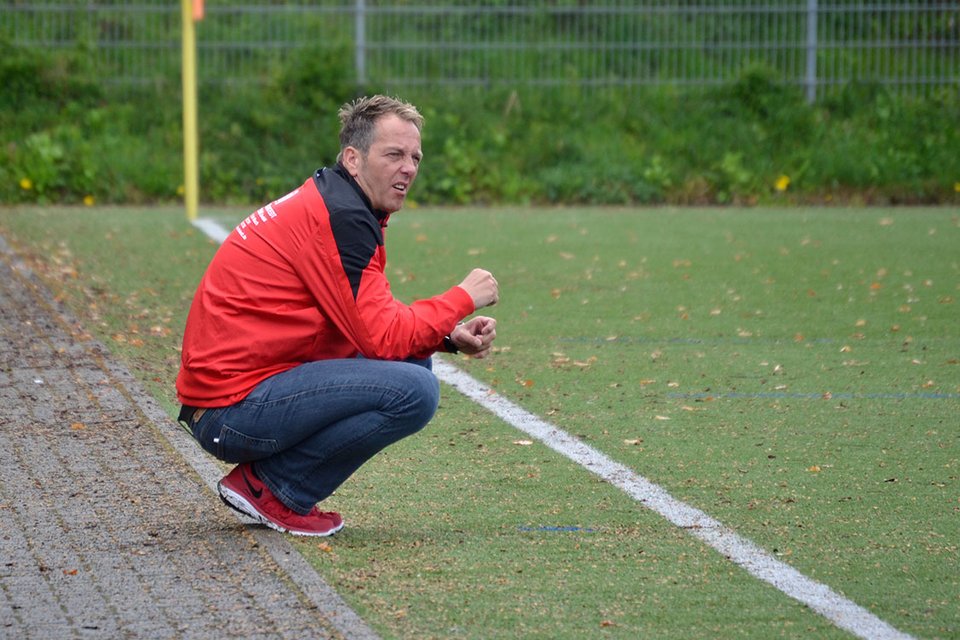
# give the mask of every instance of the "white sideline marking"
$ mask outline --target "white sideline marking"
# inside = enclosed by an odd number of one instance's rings
[[[223,243],[229,235],[230,231],[226,230],[217,222],[211,219],[205,218],[199,218],[192,221],[193,225],[204,232],[206,235],[219,244]]]
[[[684,529],[757,578],[769,584],[788,596],[808,606],[838,627],[866,640],[912,640],[912,636],[898,630],[860,606],[794,569],[700,510],[674,498],[664,489],[555,426],[516,405],[448,362],[435,357],[433,369],[438,378],[515,428],[542,442],[551,449],[573,461],[620,489],[679,528]],[[193,223],[219,244],[230,234],[213,220],[199,219]]]
[[[674,498],[664,489],[555,426],[516,405],[454,366],[436,358],[433,366],[437,377],[517,429],[541,441],[547,446],[621,489],[633,498],[678,527],[684,529],[754,576],[813,609],[838,627],[866,640],[906,639],[911,638],[856,604],[779,560],[700,510]]]

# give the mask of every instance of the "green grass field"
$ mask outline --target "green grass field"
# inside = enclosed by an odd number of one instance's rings
[[[571,209],[405,210],[394,217],[388,230],[389,271],[397,297],[408,301],[444,290],[477,265],[492,270],[501,284],[497,352],[486,361],[452,359],[472,376],[730,527],[772,554],[904,632],[919,638],[960,638],[960,217],[957,209]],[[427,430],[383,452],[326,503],[346,516],[347,528],[331,540],[296,543],[329,583],[384,637],[849,638],[821,616],[758,580],[612,486],[499,420],[447,387],[439,412]],[[216,247],[174,209],[28,209],[0,212],[0,231],[172,413],[180,334],[193,289]],[[250,211],[206,211],[228,228]]]

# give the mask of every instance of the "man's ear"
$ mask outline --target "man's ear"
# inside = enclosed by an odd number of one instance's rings
[[[355,178],[359,174],[360,152],[354,147],[348,146],[343,149],[341,156],[341,162],[351,176]]]

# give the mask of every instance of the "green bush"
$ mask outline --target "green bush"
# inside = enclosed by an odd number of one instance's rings
[[[53,56],[41,50],[18,48],[0,39],[0,130],[2,134],[3,151],[0,155],[0,202],[38,201],[43,203],[67,198],[73,189],[88,191],[96,178],[93,157],[94,152],[80,125],[71,119],[78,110],[93,109],[101,99],[101,91],[89,74],[84,56],[77,52]]]
[[[573,204],[746,203],[856,200],[886,202],[943,203],[960,201],[960,130],[960,97],[948,90],[926,98],[890,95],[883,87],[866,84],[851,85],[810,106],[796,87],[783,85],[769,69],[750,67],[729,84],[707,89],[586,90],[574,85],[559,88],[420,90],[403,93],[425,113],[423,176],[413,191],[416,201],[427,204],[510,203]],[[171,202],[181,198],[183,162],[179,95],[156,88],[104,90],[89,74],[82,51],[53,55],[0,42],[0,202]],[[305,49],[280,64],[265,85],[203,87],[200,98],[202,200],[217,203],[259,203],[292,189],[319,167],[333,162],[337,152],[338,106],[359,94],[342,62],[349,55],[345,47]]]

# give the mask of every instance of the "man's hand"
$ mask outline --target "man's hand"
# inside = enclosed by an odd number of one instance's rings
[[[450,338],[460,351],[476,358],[483,358],[487,356],[496,336],[496,319],[482,316],[476,316],[455,328],[450,334]]]
[[[474,301],[475,309],[480,309],[497,303],[499,299],[499,289],[497,281],[490,272],[482,269],[474,269],[463,281],[459,286],[465,290],[471,297]]]

